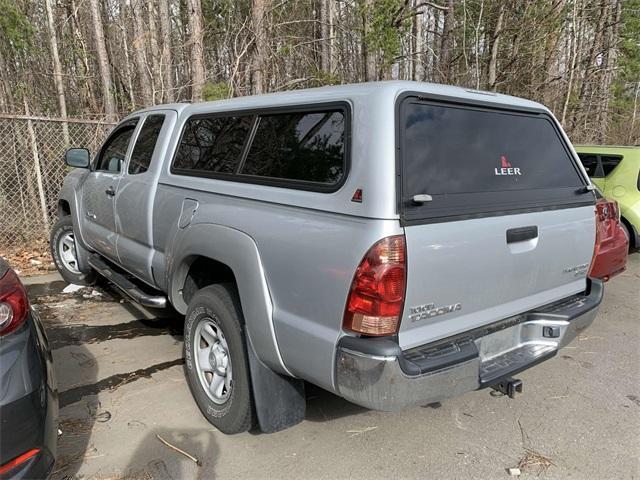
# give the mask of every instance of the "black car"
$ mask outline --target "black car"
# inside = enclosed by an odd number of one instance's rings
[[[51,352],[41,323],[37,315],[30,307],[25,288],[16,274],[5,261],[0,258],[0,479],[46,478],[55,463],[57,432],[58,403]]]

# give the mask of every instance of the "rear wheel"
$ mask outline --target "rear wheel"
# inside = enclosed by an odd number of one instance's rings
[[[78,255],[72,221],[70,216],[64,216],[59,219],[53,227],[50,240],[50,247],[53,260],[61,276],[69,283],[80,285],[91,285],[95,280],[95,273],[90,269],[82,269],[78,262]]]
[[[224,433],[231,434],[247,431],[252,427],[254,418],[245,337],[243,327],[243,318],[238,297],[235,288],[230,284],[208,286],[198,291],[190,302],[185,321],[184,343],[185,369],[190,389],[200,409],[207,420]]]

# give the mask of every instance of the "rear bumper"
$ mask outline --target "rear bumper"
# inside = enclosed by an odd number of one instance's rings
[[[617,224],[615,235],[609,240],[602,244],[593,262],[590,273],[590,277],[601,279],[606,281],[612,277],[624,271],[626,267],[629,245],[629,241],[623,229]]]
[[[336,363],[336,380],[339,394],[351,402],[376,410],[395,411],[411,405],[432,403],[467,392],[494,385],[506,377],[513,375],[553,356],[593,322],[603,295],[603,283],[598,280],[592,280],[586,292],[464,334],[402,352],[398,345],[390,340],[350,337],[343,337],[338,344]]]

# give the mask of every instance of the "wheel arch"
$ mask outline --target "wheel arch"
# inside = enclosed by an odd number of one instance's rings
[[[65,199],[60,199],[58,200],[58,204],[57,213],[59,218],[63,217],[64,216],[70,216],[71,214],[71,208],[69,202]]]
[[[638,245],[638,238],[637,231],[630,221],[626,217],[621,215],[620,218],[621,223],[623,223],[629,233],[629,244],[630,248],[634,250],[640,248],[640,245]]]
[[[245,322],[246,331],[259,359],[276,372],[288,375],[292,375],[285,366],[279,351],[272,318],[273,306],[264,270],[257,246],[252,238],[240,230],[216,224],[199,223],[178,231],[171,251],[176,253],[169,257],[168,274],[168,293],[174,307],[181,313],[186,313],[190,297],[194,293],[194,288],[201,288],[211,283],[233,281],[236,285]]]

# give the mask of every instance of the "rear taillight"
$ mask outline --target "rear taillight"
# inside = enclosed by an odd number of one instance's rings
[[[8,270],[0,280],[0,335],[4,335],[14,330],[24,323],[28,313],[29,306],[26,292],[18,277],[13,270]]]
[[[397,333],[403,308],[406,283],[406,248],[404,235],[399,235],[384,238],[371,247],[356,270],[348,297],[343,323],[344,329],[360,334],[370,336],[378,336],[391,335]]]

